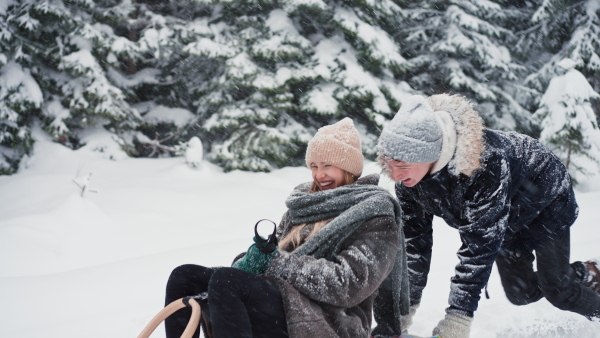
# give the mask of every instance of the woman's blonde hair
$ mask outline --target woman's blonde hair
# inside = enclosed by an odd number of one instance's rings
[[[279,249],[285,250],[287,246],[291,245],[290,252],[296,249],[301,244],[302,240],[301,236],[302,230],[310,223],[305,223],[295,226],[279,243]],[[315,222],[313,228],[309,234],[304,240],[305,241],[309,239],[313,236],[326,225],[332,220],[330,219]],[[342,184],[339,186],[342,186],[354,183],[358,178],[352,174],[344,170],[344,174]],[[321,191],[323,190],[316,180],[314,180],[310,189],[309,192],[310,193]]]
[[[290,252],[294,251],[298,247],[299,247],[302,241],[301,234],[305,227],[309,225],[309,223],[305,223],[296,226],[281,240],[279,244],[279,248],[283,250],[287,250]],[[329,223],[330,219],[315,222],[312,230],[306,238],[305,241],[309,239],[326,225]],[[287,248],[287,247],[291,245],[291,248]]]

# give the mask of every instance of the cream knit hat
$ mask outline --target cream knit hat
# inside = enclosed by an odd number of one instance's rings
[[[346,117],[337,123],[320,128],[312,139],[309,141],[305,157],[306,165],[310,168],[311,163],[325,162],[344,170],[358,177],[362,174],[364,158],[362,152],[359,134],[353,123],[352,119]]]

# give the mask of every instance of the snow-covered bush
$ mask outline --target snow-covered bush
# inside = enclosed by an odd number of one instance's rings
[[[582,175],[594,175],[600,173],[600,130],[590,102],[594,99],[600,99],[600,94],[596,93],[581,73],[575,69],[576,63],[570,59],[564,59],[558,65],[564,69],[564,74],[553,78],[541,100],[540,108],[535,114],[541,119],[542,131],[540,140],[551,148],[562,160],[575,180]],[[584,168],[595,168],[591,173]],[[596,165],[589,165],[590,161]]]

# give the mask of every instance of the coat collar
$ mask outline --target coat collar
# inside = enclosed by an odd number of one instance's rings
[[[454,154],[450,159],[446,160],[443,153],[438,163],[434,164],[434,168],[440,169],[447,165],[450,161],[453,161],[453,170],[455,174],[463,174],[470,176],[477,170],[481,168],[481,158],[485,147],[485,143],[483,135],[484,127],[483,119],[479,115],[474,109],[472,103],[464,97],[459,95],[440,94],[431,96],[426,99],[434,111],[447,112],[451,118],[451,122],[447,119],[442,119],[444,124],[453,122],[456,135],[456,143],[454,149],[443,149],[443,151],[450,152]],[[453,129],[446,126],[442,128],[444,133],[451,133]],[[453,138],[445,136],[444,140]],[[439,114],[441,117],[445,114]]]

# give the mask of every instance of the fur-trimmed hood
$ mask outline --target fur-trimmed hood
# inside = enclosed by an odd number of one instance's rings
[[[434,165],[432,169],[432,173],[438,171],[453,161],[453,170],[455,174],[463,174],[470,176],[477,170],[481,168],[481,159],[485,146],[485,142],[483,137],[484,125],[483,120],[474,109],[472,103],[464,97],[459,95],[440,94],[430,96],[426,100],[436,114],[437,120],[441,127],[444,135],[440,158]],[[382,169],[383,174],[390,177],[391,173],[385,161],[387,157],[383,154],[379,154],[378,158],[378,162]]]
[[[454,150],[455,174],[461,173],[469,176],[475,171],[481,167],[481,158],[484,150],[485,144],[483,137],[484,124],[482,119],[474,109],[472,103],[464,97],[459,95],[440,94],[431,96],[426,99],[434,111],[444,111],[450,114],[453,121],[456,132],[456,145]]]

